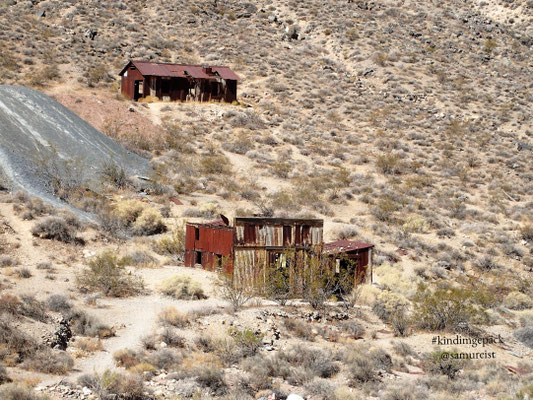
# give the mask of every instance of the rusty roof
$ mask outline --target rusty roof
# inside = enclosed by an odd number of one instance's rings
[[[216,220],[205,222],[189,222],[186,224],[190,225],[195,226],[201,226],[215,228],[229,228],[233,229],[232,227],[228,226],[228,225],[222,218]]]
[[[215,66],[207,65],[208,68],[211,68],[212,73],[208,74],[204,69],[204,65],[179,64],[161,63],[151,62],[147,61],[131,60],[122,70],[118,75],[123,75],[127,68],[132,64],[137,68],[142,75],[147,76],[174,77],[185,78],[189,77],[199,79],[215,79],[219,77],[223,79],[232,80],[240,80],[240,77],[227,66]]]
[[[330,242],[324,244],[324,251],[327,253],[335,254],[347,252],[372,248],[375,246],[372,244],[355,241],[345,240],[337,240],[339,241]]]

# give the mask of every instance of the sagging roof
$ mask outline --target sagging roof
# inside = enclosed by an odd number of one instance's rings
[[[335,254],[343,253],[358,250],[362,250],[372,248],[375,246],[372,244],[355,241],[345,240],[338,240],[338,241],[326,243],[324,245],[324,250],[326,253]]]
[[[206,72],[206,65],[175,64],[165,63],[158,63],[146,61],[131,60],[128,63],[119,74],[121,77],[130,66],[130,65],[134,65],[142,75],[147,76],[172,77],[203,79],[213,79],[220,78],[228,80],[240,80],[240,77],[228,67],[224,66],[215,66],[207,65],[207,70],[211,72]]]

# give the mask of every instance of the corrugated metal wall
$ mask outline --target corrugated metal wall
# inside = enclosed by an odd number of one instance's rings
[[[240,224],[235,226],[235,233],[236,243],[240,246],[246,246],[257,247],[261,246],[272,247],[305,247],[323,244],[323,228],[320,226],[315,226],[303,225],[294,223],[290,225],[262,225],[250,223]]]
[[[200,225],[186,224],[185,252],[185,266],[193,267],[196,262],[197,252],[201,252],[201,263],[203,267],[209,270],[214,270],[219,262],[219,256],[226,257],[231,256],[233,245],[233,229],[230,227],[213,227]],[[232,266],[231,259],[227,268],[231,271]]]

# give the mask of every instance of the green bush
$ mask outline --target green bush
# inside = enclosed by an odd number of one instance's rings
[[[478,291],[448,286],[442,286],[432,291],[421,284],[413,301],[414,308],[413,317],[413,322],[422,329],[459,331],[467,328],[473,323],[482,323],[487,322],[488,318],[486,313],[481,306],[485,307],[492,302],[488,294]]]
[[[92,292],[98,291],[107,296],[116,297],[125,297],[140,294],[144,291],[144,283],[141,277],[129,274],[124,267],[123,261],[111,251],[106,251],[89,261],[88,268],[84,269],[76,278],[77,285],[80,290]]]
[[[255,355],[259,349],[262,345],[263,334],[254,332],[251,328],[246,327],[242,329],[238,329],[234,328],[229,331],[230,336],[232,336],[235,343],[241,351],[242,357],[247,357]]]

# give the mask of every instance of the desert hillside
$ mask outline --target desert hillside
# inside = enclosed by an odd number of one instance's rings
[[[533,397],[533,160],[532,89],[533,1],[412,1],[197,1],[5,1],[0,3],[0,95],[0,134],[0,325],[0,398],[19,395],[93,399],[267,398],[346,399],[525,399]],[[184,222],[217,220],[218,215],[324,218],[324,240],[351,239],[374,244],[374,284],[363,285],[344,298],[331,295],[317,306],[308,298],[291,299],[287,304],[264,294],[232,309],[227,284],[213,272],[183,267]],[[120,94],[119,72],[130,59],[229,66],[241,77],[235,103],[130,102]],[[40,176],[21,161],[38,135],[59,140],[66,150],[53,164],[60,174]],[[18,103],[7,98],[14,89],[6,85],[25,86],[48,95],[69,109],[52,129],[32,116],[64,109],[34,107],[41,94]],[[100,146],[75,146],[61,135],[78,142],[77,128],[99,134],[70,114],[70,110],[107,136]],[[458,334],[470,339],[504,338],[486,346],[443,346],[431,339]],[[73,334],[66,347],[50,349],[63,317]],[[442,360],[442,351],[480,353],[494,352],[490,359]],[[69,166],[89,161],[84,171],[93,178],[67,185]],[[130,153],[127,158],[103,162],[104,146],[121,149]],[[31,176],[32,185],[13,185],[12,165],[19,177]],[[134,161],[145,176],[131,178]],[[22,121],[34,121],[30,129]]]

